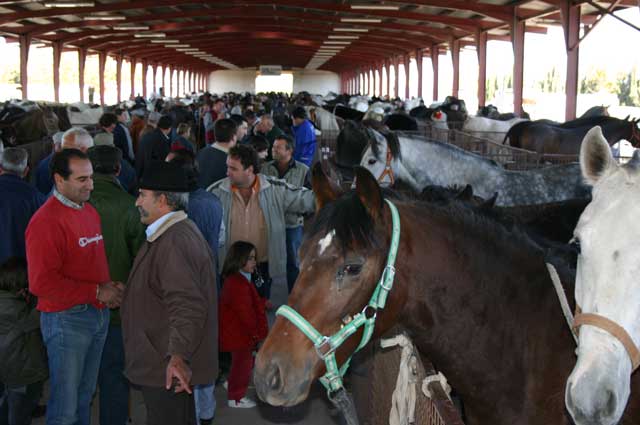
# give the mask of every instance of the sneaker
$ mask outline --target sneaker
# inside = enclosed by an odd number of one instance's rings
[[[238,401],[232,400],[228,400],[228,406],[232,408],[252,408],[256,406],[256,402],[246,397],[243,397],[242,399]]]

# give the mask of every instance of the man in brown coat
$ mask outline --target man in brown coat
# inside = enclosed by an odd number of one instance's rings
[[[139,196],[136,202],[143,223],[148,225],[146,241],[138,252],[129,278],[121,307],[125,353],[125,374],[132,383],[141,387],[147,410],[147,425],[196,425],[192,386],[214,382],[217,376],[217,319],[216,276],[213,256],[207,243],[195,225],[184,212],[188,202],[189,185],[185,171],[177,164],[153,161],[143,175]]]

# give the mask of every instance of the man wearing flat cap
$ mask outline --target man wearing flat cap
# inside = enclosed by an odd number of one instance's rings
[[[214,382],[217,376],[217,319],[216,276],[213,256],[207,243],[193,222],[187,218],[185,211],[188,201],[189,182],[185,170],[178,164],[154,161],[144,170],[136,203],[143,223],[148,225],[146,232],[147,239],[140,249],[130,273],[121,308],[125,354],[125,374],[131,383],[141,388],[147,411],[147,425],[196,425],[192,386]]]

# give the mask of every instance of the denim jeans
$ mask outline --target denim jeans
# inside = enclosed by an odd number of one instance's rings
[[[47,407],[46,425],[90,425],[91,401],[95,391],[102,352],[108,330],[110,313],[108,309],[99,309],[87,304],[81,304],[60,312],[51,313],[41,312],[41,328],[43,339],[47,349],[50,374],[50,396]]]
[[[301,226],[291,228],[286,228],[286,244],[287,258],[286,267],[288,291],[290,294],[292,290],[299,273],[299,259],[298,254],[303,235],[303,227]]]
[[[37,405],[42,393],[43,382],[36,383],[16,388],[9,388],[5,387],[0,399],[0,425],[30,425],[32,421],[32,412]]]
[[[210,419],[215,416],[216,402],[214,391],[215,391],[215,384],[211,384],[209,385],[196,385],[194,388],[194,393],[196,416],[197,420],[204,419]]]
[[[110,325],[101,358],[99,373],[98,377],[100,425],[125,425],[128,420],[128,415],[129,383],[123,373],[125,364],[123,339],[122,334],[122,329],[120,325]]]

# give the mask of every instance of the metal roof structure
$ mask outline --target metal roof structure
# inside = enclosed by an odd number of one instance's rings
[[[321,0],[281,0],[274,2],[259,0],[200,1],[184,0],[118,0],[68,1],[1,0],[0,5],[0,33],[15,41],[21,36],[47,43],[62,43],[64,48],[78,48],[178,66],[192,66],[211,70],[238,67],[242,68],[268,64],[281,64],[284,68],[305,67],[322,46],[336,46],[338,52],[319,67],[341,73],[361,63],[371,63],[434,45],[447,43],[453,38],[472,44],[477,32],[486,32],[489,39],[508,39],[514,20],[527,20],[527,31],[543,32],[548,24],[561,25],[561,1],[441,0],[395,0],[380,2]],[[571,4],[583,4],[582,23],[591,26],[601,12],[592,5],[609,8],[610,2],[575,1]],[[638,5],[635,0],[617,1],[614,8]],[[218,59],[212,63],[203,55],[190,53],[189,47]],[[156,41],[177,40],[181,49]]]
[[[236,0],[214,1],[172,0],[0,0],[0,34],[10,41],[20,42],[25,73],[29,44],[36,40],[54,47],[54,63],[63,50],[76,49],[82,57],[94,53],[145,64],[206,73],[219,69],[237,69],[277,63],[285,68],[325,69],[339,73],[345,77],[357,68],[365,69],[428,52],[433,56],[444,49],[454,50],[466,45],[474,45],[481,51],[481,42],[494,39],[512,41],[516,50],[519,32],[523,36],[525,31],[545,33],[548,25],[562,25],[565,29],[568,51],[576,49],[581,37],[569,42],[570,20],[578,36],[581,26],[585,34],[606,14],[621,8],[638,6],[637,0],[391,0],[379,1],[357,0]]]

